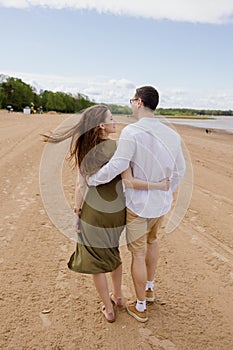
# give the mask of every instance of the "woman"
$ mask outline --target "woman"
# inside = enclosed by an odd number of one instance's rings
[[[113,303],[118,306],[123,306],[123,299],[121,290],[122,268],[122,264],[119,252],[119,241],[120,235],[124,228],[125,222],[125,203],[122,183],[119,175],[109,183],[95,187],[88,188],[86,184],[85,178],[96,172],[101,167],[108,162],[115,152],[116,146],[116,142],[108,138],[110,133],[116,133],[116,127],[111,113],[107,107],[102,105],[96,105],[85,110],[78,124],[63,134],[48,136],[48,142],[59,142],[71,137],[70,152],[70,159],[74,158],[77,169],[77,179],[75,191],[75,199],[74,212],[76,216],[76,226],[78,234],[78,241],[76,246],[76,250],[72,255],[68,263],[68,267],[73,271],[88,274],[92,274],[94,283],[103,303],[102,312],[108,322],[115,322],[115,317]],[[132,177],[131,169],[127,169],[122,175],[123,180],[126,187],[133,187],[137,189],[148,189],[148,186],[152,189],[168,190],[169,186],[169,179],[165,179],[159,183],[149,183]],[[113,292],[109,293],[105,272],[110,272],[113,286]]]

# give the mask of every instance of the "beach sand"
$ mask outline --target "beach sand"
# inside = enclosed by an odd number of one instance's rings
[[[39,185],[39,168],[44,146],[39,135],[53,129],[68,117],[60,114],[27,116],[20,113],[10,113],[0,110],[0,191],[1,195],[0,256],[1,271],[0,282],[0,348],[12,350],[19,349],[51,349],[55,350],[108,349],[208,350],[232,350],[233,346],[233,194],[233,136],[223,132],[215,131],[207,135],[204,130],[181,125],[176,126],[190,154],[194,174],[192,198],[184,218],[178,228],[169,234],[165,233],[165,223],[160,236],[161,252],[155,282],[158,301],[148,305],[149,321],[145,324],[141,324],[127,314],[126,310],[117,310],[117,321],[112,324],[107,323],[100,312],[101,302],[93,286],[91,276],[73,273],[67,267],[67,262],[74,249],[74,243],[59,232],[51,222],[43,206]],[[130,255],[124,245],[121,249],[123,264],[123,290],[126,300],[134,297],[134,290],[130,274]],[[75,175],[65,163],[63,171],[63,183],[68,202],[72,205]],[[122,118],[122,122],[129,122],[131,118]]]

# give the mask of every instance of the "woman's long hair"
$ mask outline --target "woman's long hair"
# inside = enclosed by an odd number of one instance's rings
[[[89,175],[97,171],[100,166],[99,165],[98,159],[95,158],[96,147],[99,143],[103,141],[103,133],[100,124],[105,123],[107,115],[108,108],[103,105],[96,105],[86,109],[83,113],[81,119],[76,125],[62,133],[55,133],[51,135],[42,135],[46,138],[45,141],[54,143],[58,143],[67,139],[71,137],[70,150],[70,154],[69,159],[75,159],[75,166],[79,166],[80,171],[83,176]]]

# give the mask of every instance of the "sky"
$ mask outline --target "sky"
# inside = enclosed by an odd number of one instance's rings
[[[86,94],[92,101],[125,105],[129,105],[129,99],[133,97],[136,88],[145,85],[151,85],[157,88],[160,94],[159,108],[171,108],[221,109],[226,110],[233,109],[233,0],[89,0],[0,0],[0,23],[1,39],[0,74],[19,78],[38,89]]]

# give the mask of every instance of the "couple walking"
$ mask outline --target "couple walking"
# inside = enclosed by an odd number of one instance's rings
[[[131,268],[131,273],[136,295],[136,301],[127,301],[125,306],[129,314],[139,321],[145,323],[148,319],[148,312],[146,306],[146,301],[154,301],[154,278],[159,252],[157,235],[163,216],[170,210],[173,198],[172,193],[178,185],[185,172],[185,164],[179,135],[154,117],[154,113],[159,101],[159,95],[156,89],[150,86],[145,86],[137,89],[134,96],[130,101],[133,115],[138,121],[125,127],[121,133],[118,144],[109,138],[109,134],[116,132],[116,126],[110,111],[106,106],[96,105],[85,110],[79,123],[62,135],[54,135],[49,137],[48,142],[58,142],[71,137],[70,152],[70,157],[75,159],[78,171],[75,193],[75,205],[74,209],[78,239],[75,251],[71,257],[68,266],[71,270],[82,273],[92,274],[95,286],[103,303],[101,311],[108,322],[115,322],[115,315],[113,305],[124,307],[124,301],[121,290],[122,266],[119,249],[119,242],[120,236],[126,224],[126,236],[127,246],[132,255]],[[113,292],[109,292],[106,276],[107,271],[111,273]]]

